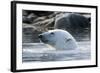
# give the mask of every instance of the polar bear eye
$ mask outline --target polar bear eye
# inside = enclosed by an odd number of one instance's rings
[[[71,40],[71,39],[70,38],[65,41],[67,42]]]
[[[52,35],[55,33],[51,32]]]

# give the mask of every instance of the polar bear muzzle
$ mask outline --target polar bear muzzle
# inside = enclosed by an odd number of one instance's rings
[[[45,36],[41,34],[38,36],[40,40],[44,43],[47,43],[48,41],[49,40],[45,39]]]

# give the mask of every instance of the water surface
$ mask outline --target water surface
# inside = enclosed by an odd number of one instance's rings
[[[79,48],[74,50],[56,50],[50,47],[49,47],[42,43],[23,43],[23,47],[22,60],[24,62],[36,62],[51,61],[62,61],[77,60],[86,60],[91,58],[91,51],[90,53],[91,50],[90,45],[90,41],[86,40],[88,41],[79,41],[78,44]]]

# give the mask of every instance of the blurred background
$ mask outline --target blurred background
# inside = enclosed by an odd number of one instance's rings
[[[48,11],[39,11],[27,10],[23,10],[23,17],[22,15],[23,19],[22,17],[23,21],[22,23],[23,35],[23,43],[28,43],[39,42],[38,35],[39,34],[46,31],[56,29],[62,29],[66,30],[72,34],[75,38],[77,41],[84,40],[90,40],[90,36],[91,20],[91,14],[89,13],[82,13],[66,12],[56,12],[52,11],[54,12]]]

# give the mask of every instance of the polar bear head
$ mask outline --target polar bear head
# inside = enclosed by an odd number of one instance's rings
[[[77,47],[77,43],[73,36],[68,32],[64,30],[58,29],[54,29],[56,30],[50,30],[47,32],[45,32],[39,35],[40,40],[44,43],[49,45],[55,48],[56,48],[57,51],[58,49],[61,50],[70,50],[78,48]]]

